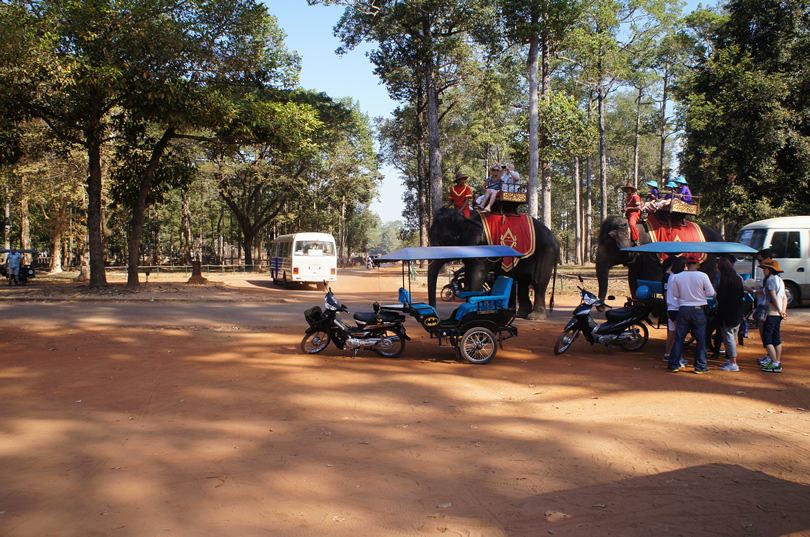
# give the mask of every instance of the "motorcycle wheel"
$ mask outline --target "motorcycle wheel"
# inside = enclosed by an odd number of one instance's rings
[[[459,343],[459,351],[464,359],[469,363],[480,365],[488,363],[494,358],[497,352],[498,342],[493,332],[483,327],[475,327],[468,330],[462,337]]]
[[[452,301],[456,295],[452,285],[448,284],[443,287],[441,291],[441,299],[444,301]]]
[[[554,349],[555,356],[564,353],[573,343],[578,337],[580,333],[580,330],[575,328],[570,328],[563,333],[560,337],[555,344]]]
[[[405,340],[400,330],[396,329],[387,330],[374,334],[373,337],[378,337],[385,340],[382,342],[377,344],[374,348],[378,355],[388,358],[395,358],[401,355],[404,350],[405,344]]]
[[[300,346],[303,353],[310,354],[317,354],[324,350],[328,345],[330,341],[330,336],[328,332],[322,331],[319,330],[305,336],[302,340]]]
[[[628,334],[628,332],[633,333],[627,338],[622,340],[619,344],[620,348],[626,351],[640,351],[646,344],[649,337],[649,333],[647,327],[643,324],[637,323],[629,326],[622,335],[623,336]]]

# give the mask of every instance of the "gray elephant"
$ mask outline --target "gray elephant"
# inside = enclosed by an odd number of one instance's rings
[[[547,227],[537,220],[532,218],[535,240],[534,253],[521,259],[512,269],[503,273],[513,278],[517,287],[517,316],[534,320],[543,320],[547,318],[545,300],[548,284],[556,270],[560,250],[558,241]],[[429,232],[430,246],[488,245],[484,227],[479,214],[474,211],[469,219],[454,209],[442,208],[437,211]],[[484,259],[471,259],[464,262],[466,271],[465,276],[472,290],[481,290],[489,272],[500,262]],[[444,263],[436,261],[429,264],[428,271],[428,296],[430,305],[436,306],[436,294],[437,280]],[[530,286],[535,290],[535,301],[532,306],[529,290]]]
[[[596,260],[596,270],[599,290],[598,294],[599,298],[604,300],[608,291],[608,279],[610,267],[621,264],[628,266],[628,282],[631,294],[635,295],[638,280],[661,281],[663,274],[661,263],[657,254],[633,254],[621,251],[624,248],[632,247],[628,222],[624,217],[616,216],[610,216],[603,222],[599,232]],[[700,224],[696,224],[702,236],[698,241],[724,241],[723,237],[716,231]],[[701,265],[700,270],[708,274],[711,279],[716,271],[716,255],[709,255]],[[639,245],[647,244],[651,242],[650,232],[645,225],[638,224]],[[670,229],[681,225],[679,216],[676,221],[672,221]],[[663,223],[664,218],[660,217]]]

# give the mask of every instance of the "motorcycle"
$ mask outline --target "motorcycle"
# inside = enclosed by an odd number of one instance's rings
[[[441,299],[444,301],[452,301],[461,293],[469,290],[466,280],[465,273],[465,268],[460,269],[455,271],[451,280],[450,283],[444,286],[441,291]],[[493,283],[495,278],[494,273],[490,273],[483,285],[483,292],[489,292]]]
[[[599,324],[592,318],[590,313],[593,307],[602,308],[612,308],[595,295],[578,285],[581,296],[581,304],[573,311],[573,317],[567,324],[562,334],[554,346],[554,353],[558,355],[564,353],[582,333],[587,341],[592,344],[597,343],[607,346],[616,345],[626,351],[638,351],[646,345],[650,335],[644,321],[653,326],[649,317],[651,309],[644,301],[629,299],[623,308],[605,310],[606,322]],[[616,298],[609,295],[608,299],[612,300]]]
[[[354,351],[355,358],[360,349],[372,350],[382,357],[393,358],[403,353],[405,341],[410,339],[407,335],[403,324],[406,318],[401,312],[382,310],[378,303],[374,303],[374,312],[353,314],[357,326],[350,326],[339,318],[339,313],[348,313],[348,309],[334,295],[331,289],[327,287],[324,311],[317,305],[303,312],[309,326],[300,346],[303,353],[316,354],[324,350],[331,340],[338,349]]]

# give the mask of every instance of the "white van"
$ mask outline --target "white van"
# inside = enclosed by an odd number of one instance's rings
[[[774,258],[784,272],[781,276],[785,283],[790,307],[797,305],[805,298],[810,298],[810,216],[793,216],[768,219],[755,222],[742,227],[738,233],[737,241],[759,251],[765,248],[770,248]],[[758,269],[758,279],[762,276]]]
[[[270,271],[274,281],[283,283],[285,287],[292,282],[310,282],[321,283],[325,281],[336,281],[337,269],[337,259],[335,241],[331,234],[321,233],[298,233],[278,237],[273,242],[271,248]]]

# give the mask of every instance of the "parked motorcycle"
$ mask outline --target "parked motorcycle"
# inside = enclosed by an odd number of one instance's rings
[[[305,311],[304,315],[309,326],[301,343],[302,353],[315,354],[324,350],[331,340],[340,350],[353,350],[355,357],[360,349],[369,349],[384,357],[393,358],[399,356],[404,350],[405,340],[409,340],[403,325],[406,319],[404,314],[395,311],[381,310],[378,303],[374,303],[374,312],[353,314],[357,326],[351,326],[339,319],[339,313],[348,313],[348,309],[333,294],[331,288],[327,288],[325,299],[325,309],[315,306]]]
[[[605,311],[606,322],[599,324],[589,315],[593,307],[602,308],[612,308],[595,295],[578,285],[581,296],[581,304],[574,310],[573,317],[567,324],[562,334],[554,346],[554,353],[558,355],[564,353],[582,333],[587,341],[592,344],[597,343],[610,347],[615,345],[626,351],[638,351],[646,345],[649,335],[647,327],[642,323],[646,322],[652,326],[652,322],[649,317],[651,309],[644,301],[630,299],[623,308],[609,309]],[[613,300],[611,295],[608,299]]]
[[[463,267],[454,272],[449,284],[445,285],[441,291],[441,297],[443,301],[452,301],[462,292],[469,291],[465,275],[465,270]],[[483,285],[483,291],[488,293],[495,278],[494,273],[490,273]]]

